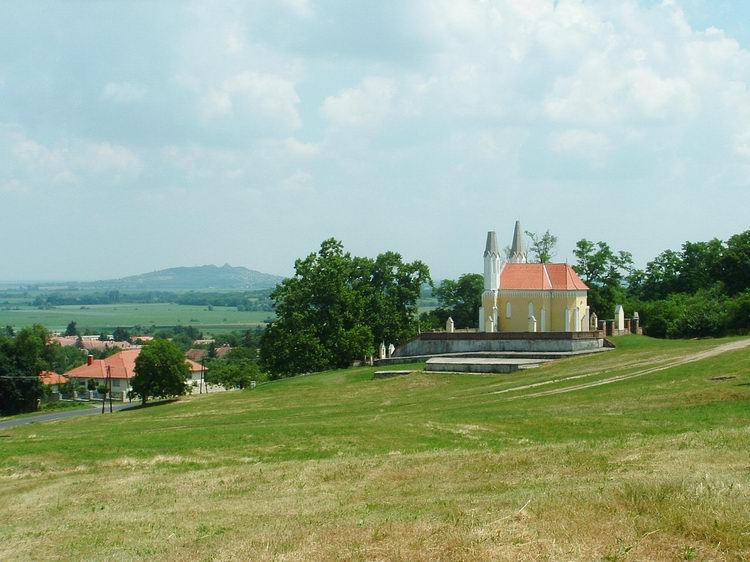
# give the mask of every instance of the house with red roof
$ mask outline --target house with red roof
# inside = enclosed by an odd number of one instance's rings
[[[87,364],[75,368],[65,373],[65,376],[83,383],[93,379],[98,384],[106,384],[107,374],[111,377],[113,394],[130,390],[130,381],[135,374],[134,370],[136,359],[141,352],[141,348],[134,348],[121,351],[104,359],[93,359],[90,355]],[[188,381],[193,380],[200,380],[202,366],[196,362],[186,359],[191,371]]]
[[[516,221],[512,245],[507,256],[501,256],[494,231],[488,232],[484,257],[484,291],[482,295],[482,305],[479,312],[479,332],[570,332],[589,331],[589,308],[587,304],[587,287],[572,268],[567,263],[528,263],[521,225]]]
[[[42,384],[49,387],[54,392],[58,392],[58,385],[64,384],[68,382],[68,378],[63,375],[57,373],[53,371],[41,371],[39,374],[39,378]]]

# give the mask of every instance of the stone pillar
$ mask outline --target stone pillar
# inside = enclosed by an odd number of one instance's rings
[[[450,333],[454,333],[455,329],[454,322],[452,318],[453,317],[449,317],[446,322],[446,332]]]
[[[528,318],[528,331],[534,333],[536,333],[537,329],[537,321],[536,319],[533,315]]]
[[[388,352],[387,355],[389,358],[392,357],[393,354],[395,350],[395,346],[391,343],[392,344],[389,344],[387,352]]]
[[[591,311],[590,313],[590,306],[586,306],[584,319],[582,321],[582,331],[590,331],[591,327],[590,318]]]
[[[599,329],[598,318],[596,314],[592,312],[590,316],[590,328],[595,331]]]
[[[575,332],[579,332],[581,328],[580,309],[580,308],[576,306],[573,316],[574,316],[573,325],[573,331]]]
[[[496,304],[494,307],[493,305],[493,311],[492,320],[493,318],[492,327],[492,332],[495,332],[499,330],[498,313],[498,309]]]
[[[613,320],[606,320],[605,323],[605,331],[606,335],[611,336],[614,334],[615,326],[615,321]]]
[[[547,330],[547,311],[545,307],[543,306],[540,311],[541,318],[540,319],[540,331],[542,332],[546,332]]]
[[[493,318],[488,316],[488,317],[486,321],[487,332],[491,333],[495,332],[495,324]]]
[[[570,310],[566,305],[564,312],[565,317],[564,320],[564,331],[566,332],[570,332]]]
[[[615,329],[620,331],[625,329],[625,319],[624,310],[621,304],[617,304],[615,310],[615,319],[614,317],[615,325]]]
[[[380,346],[379,347],[379,359],[385,359],[386,357],[386,350],[384,342],[381,342]]]
[[[480,332],[484,332],[485,330],[485,319],[484,308],[483,306],[479,308],[479,316],[478,331]]]

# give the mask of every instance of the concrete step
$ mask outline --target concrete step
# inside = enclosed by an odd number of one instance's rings
[[[520,358],[506,359],[483,357],[466,358],[452,357],[442,357],[438,358],[431,358],[427,361],[425,371],[430,372],[459,373],[512,373],[522,369],[534,368],[552,359],[540,359]]]

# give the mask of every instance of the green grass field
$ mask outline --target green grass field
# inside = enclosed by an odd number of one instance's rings
[[[372,381],[373,368],[348,369],[263,384],[255,390],[189,397],[169,404],[127,412],[4,429],[0,437],[0,559],[189,560],[744,560],[750,557],[750,352],[747,340],[660,341],[636,336],[616,339],[619,348],[606,354],[562,360],[512,375],[433,375],[416,371],[405,377]]]
[[[100,331],[117,327],[148,326],[155,325],[159,327],[181,325],[191,325],[203,331],[212,332],[251,328],[263,323],[265,319],[274,316],[269,312],[240,312],[234,307],[215,307],[209,311],[207,306],[200,306],[169,304],[123,304],[113,305],[60,306],[44,310],[29,306],[22,306],[17,310],[0,307],[0,326],[10,325],[17,329],[37,323],[44,325],[50,330],[64,330],[70,321],[76,321],[79,330],[88,329],[95,333]]]

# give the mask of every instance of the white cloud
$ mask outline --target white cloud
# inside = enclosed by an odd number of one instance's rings
[[[303,157],[309,157],[316,156],[321,153],[321,148],[318,144],[302,142],[294,138],[288,138],[285,142],[285,146],[292,155]]]
[[[290,129],[298,129],[301,125],[301,120],[296,107],[300,101],[293,82],[281,76],[272,74],[244,71],[222,82],[219,86],[211,87],[202,98],[202,107],[207,118],[249,115],[271,120]]]
[[[574,129],[570,129],[550,134],[548,143],[551,149],[556,152],[588,161],[597,166],[602,165],[611,146],[609,138],[605,135],[601,133],[586,130]]]
[[[279,185],[279,191],[286,193],[310,193],[314,191],[313,182],[313,177],[308,173],[298,171],[282,180]]]
[[[147,89],[144,85],[128,82],[109,82],[102,88],[102,95],[105,99],[109,99],[121,103],[129,103],[141,101],[145,99],[147,93]]]
[[[741,156],[750,158],[750,131],[738,134],[735,138],[734,147],[735,152]]]
[[[283,3],[291,9],[293,13],[299,17],[306,18],[311,18],[314,14],[314,9],[311,0],[283,0]]]
[[[323,105],[323,112],[330,122],[336,125],[357,126],[370,126],[380,124],[391,113],[396,92],[396,84],[392,79],[376,76],[365,77],[357,88],[346,88],[336,96],[330,96],[325,99]]]
[[[123,146],[107,142],[101,142],[82,139],[62,139],[51,145],[39,142],[27,136],[18,128],[5,128],[0,135],[0,151],[9,166],[4,173],[0,168],[0,181],[4,180],[12,185],[23,185],[29,187],[45,188],[49,186],[71,186],[82,185],[89,180],[108,183],[116,183],[138,177],[142,170],[142,162],[134,152]]]

